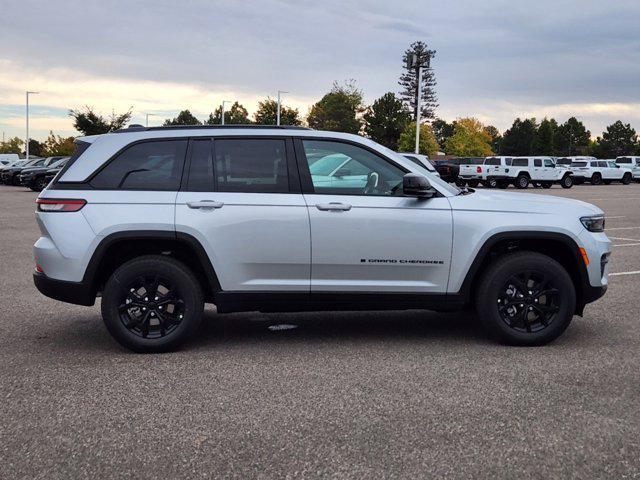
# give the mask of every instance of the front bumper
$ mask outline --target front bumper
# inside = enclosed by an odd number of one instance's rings
[[[34,272],[33,277],[34,283],[37,289],[44,295],[53,299],[68,303],[87,306],[92,306],[95,302],[95,292],[92,292],[88,285],[81,282],[71,282],[54,279],[47,277],[44,273]]]

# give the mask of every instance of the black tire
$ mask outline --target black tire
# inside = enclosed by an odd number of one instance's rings
[[[10,185],[17,186],[21,185],[20,184],[19,176],[18,175],[14,175],[11,179],[10,181]]]
[[[519,189],[525,189],[529,186],[530,180],[528,176],[523,174],[519,174],[515,181],[515,186]]]
[[[632,174],[628,172],[626,172],[623,176],[622,180],[622,184],[625,185],[627,185],[631,183],[632,179]]]
[[[533,252],[518,252],[502,256],[490,266],[482,276],[475,295],[476,308],[481,322],[485,328],[493,337],[506,344],[526,346],[542,345],[551,342],[563,333],[571,322],[575,311],[576,299],[575,287],[567,271],[557,262],[548,256]],[[550,292],[545,295],[538,292]]]
[[[498,180],[497,183],[498,188],[500,189],[504,189],[508,188],[509,184],[509,182],[504,180]]]
[[[143,353],[163,352],[176,349],[194,334],[201,322],[204,305],[203,294],[200,284],[191,270],[182,263],[170,257],[157,255],[150,255],[136,258],[125,263],[115,270],[105,285],[101,306],[102,316],[107,329],[120,344],[136,352]],[[122,305],[134,305],[128,308]]]
[[[560,186],[561,184],[562,188],[568,189],[572,187],[573,185],[573,179],[571,175],[567,174],[560,180]]]
[[[543,182],[542,184],[542,188],[546,189],[550,189],[552,187],[552,183],[550,182]]]
[[[476,180],[469,180],[468,183],[469,187],[473,188],[477,188],[480,182]]]
[[[498,185],[498,181],[495,179],[490,179],[488,180],[483,182],[483,185],[487,188],[496,188]]]
[[[31,186],[30,189],[38,192],[43,190],[48,184],[45,177],[43,176],[37,178],[33,181]]]
[[[602,183],[602,175],[597,172],[593,174],[590,180],[590,183],[593,185],[601,185]]]

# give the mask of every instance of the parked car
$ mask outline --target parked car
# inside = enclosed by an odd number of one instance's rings
[[[46,159],[42,158],[35,158],[28,161],[24,161],[24,163],[18,162],[12,166],[9,167],[2,170],[0,174],[0,181],[7,185],[19,185],[19,176],[23,169],[31,167],[43,166]]]
[[[6,166],[14,163],[18,161],[19,161],[19,157],[16,153],[12,153],[10,154],[0,154],[0,166]]]
[[[573,174],[574,180],[576,184],[580,184],[589,181],[592,185],[609,184],[614,181],[618,181],[625,185],[630,184],[634,176],[630,170],[622,168],[613,160],[579,160],[573,162],[570,168]]]
[[[447,160],[434,160],[434,167],[439,174],[442,179],[443,180],[449,183],[454,183],[458,180],[459,168],[459,164],[456,163],[456,159],[449,159]]]
[[[601,209],[587,203],[558,197],[460,189],[432,176],[401,155],[358,135],[287,127],[138,127],[76,140],[78,150],[55,180],[38,195],[36,216],[41,235],[34,247],[36,288],[49,297],[76,304],[92,305],[101,294],[101,311],[107,329],[119,343],[135,351],[152,352],[176,348],[197,331],[205,302],[215,303],[218,313],[249,311],[428,309],[448,311],[474,307],[485,329],[505,343],[536,346],[557,339],[586,304],[602,296],[607,289],[611,243],[604,232],[605,217]],[[366,183],[330,183],[312,173],[313,164],[348,157],[351,171],[366,172]]]
[[[440,175],[437,171],[434,166],[431,162],[428,156],[420,154],[410,153],[401,153],[400,154],[417,165],[424,168],[434,175],[440,177]]]
[[[478,157],[471,157],[469,158],[460,158],[458,180],[455,184],[460,187],[467,185],[473,188],[477,187],[482,180],[484,158]]]
[[[640,182],[640,156],[620,156],[615,159],[616,164],[623,168],[630,170],[634,179],[638,182]]]
[[[23,169],[19,176],[19,183],[24,186],[34,191],[41,191],[49,182],[47,179],[47,173],[52,169],[61,169],[70,157],[50,157],[54,159],[47,166],[33,167]]]
[[[523,189],[528,187],[530,183],[538,184],[544,188],[550,188],[554,183],[558,183],[564,188],[572,188],[573,182],[572,171],[565,169],[556,167],[552,157],[513,157],[509,166],[499,166],[487,174],[487,180],[495,180],[498,188],[506,188],[509,184],[513,184],[517,188]]]
[[[510,166],[512,157],[500,156],[491,156],[484,159],[482,171],[482,182],[483,186],[490,188],[495,188],[498,186],[498,182],[496,178],[489,178],[489,174],[495,170],[496,170],[496,167],[501,167]]]

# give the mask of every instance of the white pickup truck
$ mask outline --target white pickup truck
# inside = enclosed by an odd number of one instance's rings
[[[620,156],[616,158],[615,163],[622,168],[630,170],[632,174],[633,178],[636,182],[640,182],[640,156]]]
[[[456,185],[460,187],[467,185],[473,188],[477,187],[479,183],[483,180],[483,170],[484,158],[478,157],[472,157],[460,159],[458,180],[456,181]]]
[[[524,189],[528,187],[530,183],[541,186],[544,188],[550,188],[554,183],[558,183],[564,188],[571,188],[573,184],[572,172],[568,169],[564,168],[557,168],[552,157],[535,156],[537,157],[513,157],[508,165],[494,167],[491,171],[487,173],[487,182],[495,181],[498,188],[507,188],[509,184],[513,184],[517,188]]]
[[[625,185],[630,184],[633,178],[633,173],[628,169],[622,168],[613,160],[599,160],[593,159],[591,160],[577,160],[572,163],[570,169],[573,174],[574,179],[574,183],[579,184],[589,181],[592,185],[611,184],[613,181],[620,182]]]

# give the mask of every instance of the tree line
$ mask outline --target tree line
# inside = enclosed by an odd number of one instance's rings
[[[439,151],[454,156],[486,156],[495,154],[515,156],[538,155],[566,156],[575,155],[589,155],[604,158],[640,153],[640,144],[636,130],[619,120],[608,126],[602,135],[592,140],[590,131],[574,116],[562,123],[552,118],[545,118],[538,123],[535,118],[515,119],[511,127],[501,134],[495,126],[485,125],[474,117],[460,118],[450,122],[436,117],[437,102],[435,73],[429,64],[437,53],[420,40],[411,44],[402,56],[403,66],[398,82],[399,92],[387,92],[368,106],[364,104],[363,93],[354,80],[333,84],[332,88],[310,107],[305,119],[297,109],[281,104],[281,125],[305,125],[318,130],[336,131],[363,135],[395,151],[414,151],[418,95],[418,65],[430,66],[423,68],[422,83],[420,138],[419,152],[434,157]],[[96,135],[123,128],[132,118],[132,108],[126,112],[105,117],[97,113],[88,105],[82,109],[69,111],[75,129],[85,135]],[[236,101],[224,113],[224,124],[243,124],[276,125],[277,101],[268,97],[258,103],[256,111],[251,119],[246,107]],[[51,133],[45,142],[30,141],[30,152],[34,155],[67,155],[73,150],[73,137],[62,138]],[[215,125],[223,123],[221,105],[204,120],[199,119],[187,109],[180,111],[176,117],[166,119],[162,125]],[[16,137],[1,145],[0,152],[17,152],[23,149],[24,142]],[[410,66],[408,58],[416,59]]]

